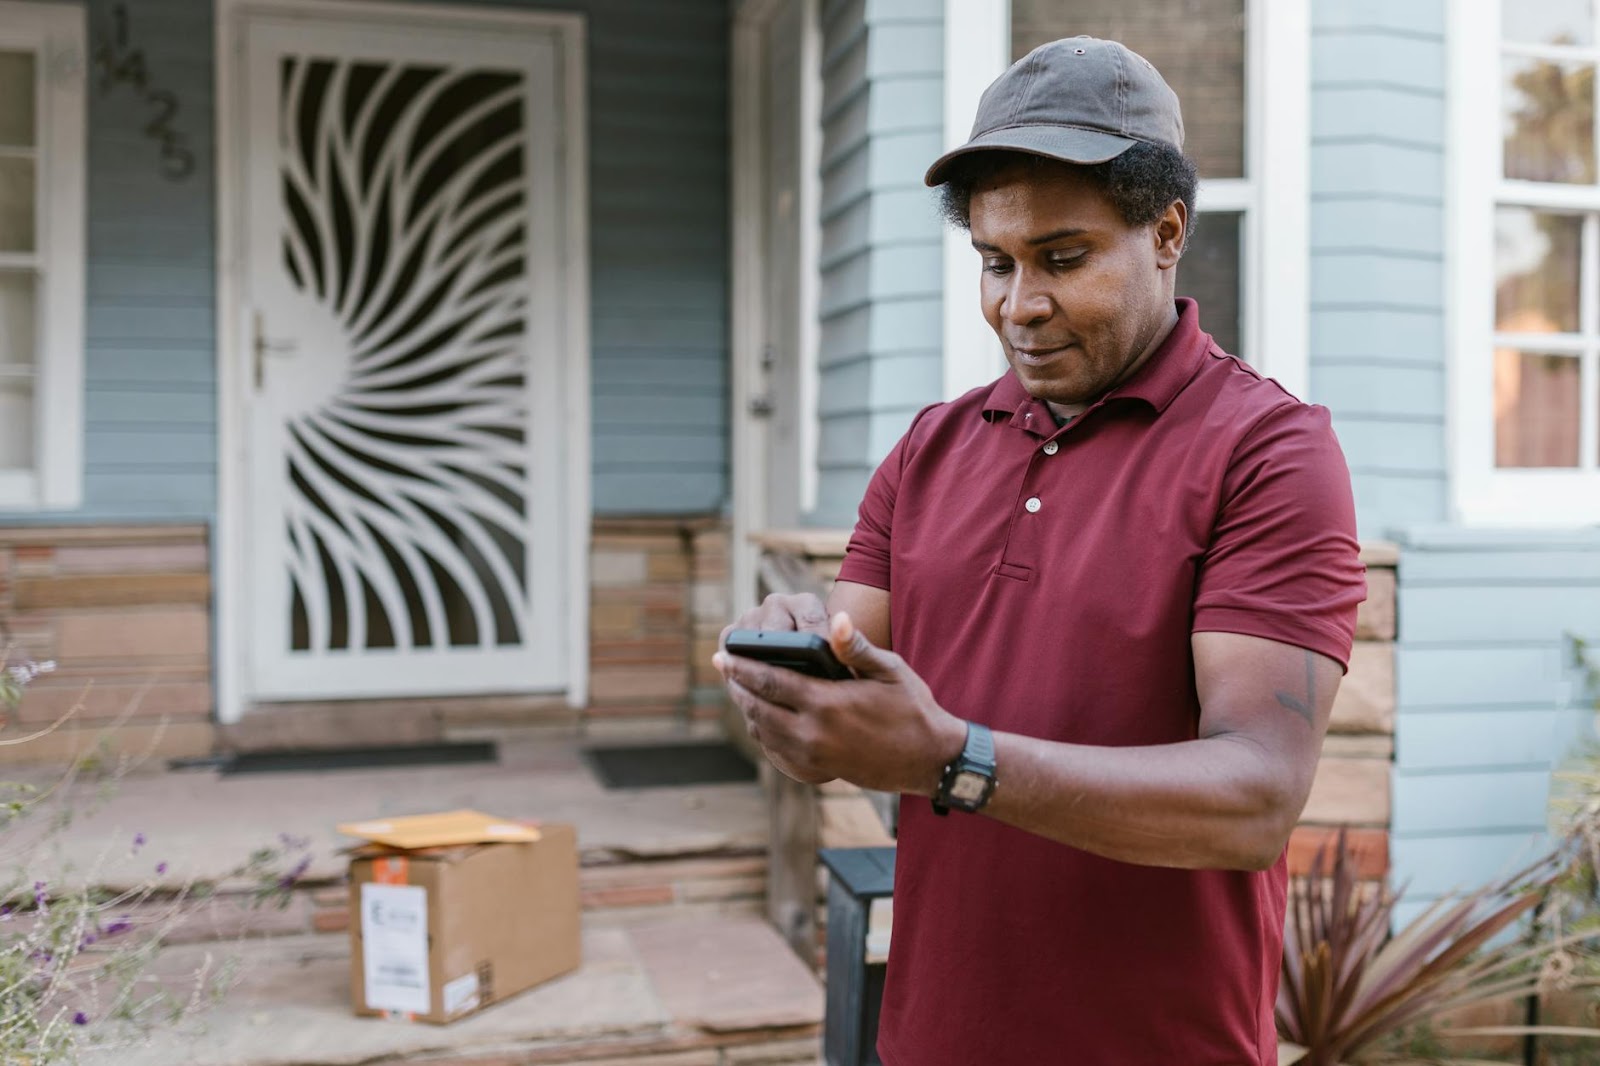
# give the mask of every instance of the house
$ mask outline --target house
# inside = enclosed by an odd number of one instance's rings
[[[1421,902],[1499,871],[1543,829],[1551,768],[1588,729],[1565,658],[1569,640],[1600,631],[1600,203],[1592,119],[1600,32],[1586,5],[1483,0],[562,0],[465,4],[292,0],[0,0],[0,604],[19,652],[60,660],[29,712],[47,721],[96,678],[82,721],[121,715],[173,755],[231,744],[417,737],[460,723],[716,718],[720,699],[706,659],[731,603],[752,594],[759,530],[846,527],[869,474],[918,408],[989,380],[1003,364],[972,303],[973,253],[939,223],[919,176],[944,145],[963,139],[979,92],[1009,61],[1041,41],[1080,32],[1119,38],[1154,61],[1181,95],[1203,183],[1196,235],[1179,278],[1221,343],[1332,413],[1352,470],[1363,539],[1397,546],[1398,632],[1357,667],[1390,732],[1353,783],[1388,828],[1393,875]]]

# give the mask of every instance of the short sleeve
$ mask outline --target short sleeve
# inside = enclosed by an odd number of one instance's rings
[[[1192,630],[1228,632],[1265,638],[1309,649],[1348,666],[1358,606],[1365,597],[1365,570],[1360,560],[1350,476],[1325,407],[1288,403],[1264,416],[1237,445],[1224,478],[1219,514],[1198,575]]]
[[[895,502],[899,487],[911,432],[907,431],[878,467],[870,481],[859,508],[857,520],[837,579],[887,590],[891,589],[891,534]]]

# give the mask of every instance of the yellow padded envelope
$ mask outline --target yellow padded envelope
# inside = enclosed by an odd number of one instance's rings
[[[337,825],[337,830],[341,833],[394,849],[415,850],[473,844],[536,842],[543,836],[537,828],[468,809],[447,812],[392,818],[375,819]]]

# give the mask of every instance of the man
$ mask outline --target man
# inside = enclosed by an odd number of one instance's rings
[[[874,476],[827,609],[813,597],[772,597],[737,624],[823,632],[859,680],[829,683],[719,652],[717,663],[753,734],[779,769],[802,781],[842,780],[902,794],[894,931],[878,1048],[887,1066],[1038,1064],[1214,1066],[1276,1063],[1273,1011],[1286,903],[1285,843],[1305,802],[1364,591],[1348,473],[1324,409],[1304,404],[1217,347],[1200,327],[1194,302],[1174,299],[1174,275],[1193,220],[1195,172],[1183,155],[1179,102],[1151,65],[1115,42],[1078,38],[1045,45],[1018,62],[985,92],[970,142],[938,160],[926,175],[980,254],[982,311],[1002,343],[1011,371],[991,385],[922,411]]]

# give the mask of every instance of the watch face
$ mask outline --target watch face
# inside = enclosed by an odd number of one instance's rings
[[[966,803],[977,803],[983,799],[990,780],[982,775],[970,772],[961,772],[956,777],[949,790],[949,794],[952,799]]]

